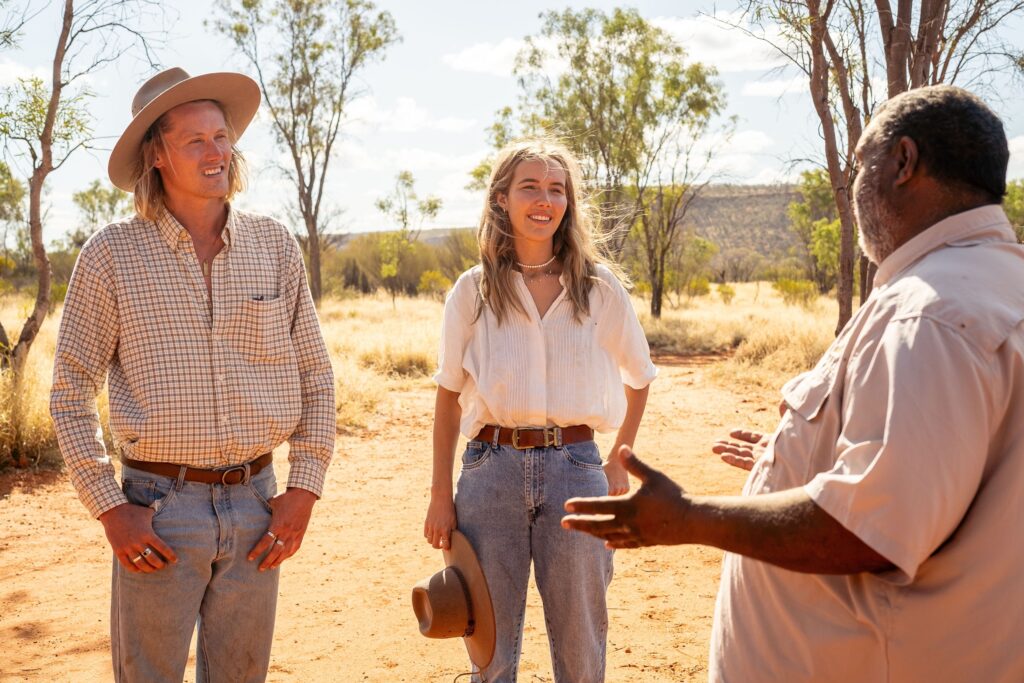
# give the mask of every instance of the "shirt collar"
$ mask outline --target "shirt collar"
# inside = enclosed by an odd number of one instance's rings
[[[991,204],[949,216],[916,235],[897,249],[879,265],[874,281],[875,286],[884,285],[911,265],[931,252],[948,245],[994,241],[1016,242],[1016,237],[1000,204]]]
[[[189,233],[181,224],[167,209],[163,207],[155,221],[156,225],[162,237],[172,252],[176,252],[180,243],[185,240],[190,239]],[[227,220],[221,234],[221,238],[225,245],[225,249],[229,249],[231,245],[231,237],[233,232],[237,234],[240,224],[236,212],[229,203]]]

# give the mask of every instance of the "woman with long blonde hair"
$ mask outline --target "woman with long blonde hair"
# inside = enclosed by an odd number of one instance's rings
[[[444,314],[433,437],[433,478],[424,536],[436,548],[447,548],[452,530],[458,528],[474,545],[489,586],[495,614],[497,641],[493,661],[474,679],[502,683],[516,679],[531,561],[543,602],[555,681],[585,683],[604,680],[607,617],[605,594],[612,575],[612,555],[598,539],[561,528],[564,503],[569,497],[627,493],[629,483],[623,466],[614,455],[604,462],[593,440],[594,431],[618,431],[613,451],[633,444],[655,373],[646,340],[616,269],[599,259],[592,239],[592,208],[581,199],[581,175],[575,158],[563,145],[543,140],[525,140],[502,149],[494,165],[478,234],[481,263],[460,276],[448,297]],[[459,430],[468,438],[455,495],[451,478]]]

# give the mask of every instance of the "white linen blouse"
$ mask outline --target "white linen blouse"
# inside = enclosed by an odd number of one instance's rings
[[[561,277],[563,290],[541,318],[521,274],[515,272],[515,287],[527,313],[511,310],[502,326],[487,306],[475,322],[481,269],[479,265],[462,274],[447,297],[445,306],[438,369],[433,379],[444,388],[458,393],[462,412],[460,429],[467,438],[473,438],[486,423],[510,427],[529,427],[587,425],[600,432],[610,432],[621,426],[627,409],[623,383],[637,390],[646,387],[658,373],[650,358],[649,347],[626,290],[606,266],[597,265],[598,279],[589,293],[590,314],[577,323]]]

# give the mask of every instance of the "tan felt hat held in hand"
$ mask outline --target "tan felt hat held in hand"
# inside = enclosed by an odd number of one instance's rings
[[[422,635],[433,638],[463,637],[471,660],[481,670],[486,669],[493,657],[496,639],[494,613],[487,582],[471,544],[463,534],[456,530],[451,535],[450,549],[443,549],[446,568],[416,584],[412,593],[413,606]]]
[[[147,131],[164,113],[179,105],[196,100],[216,100],[224,110],[227,121],[237,140],[252,120],[261,102],[261,93],[257,82],[244,74],[229,72],[210,73],[192,77],[181,68],[174,67],[158,73],[143,84],[132,101],[132,120],[113,148],[108,165],[108,174],[113,184],[123,190],[133,192],[141,156],[141,144]]]

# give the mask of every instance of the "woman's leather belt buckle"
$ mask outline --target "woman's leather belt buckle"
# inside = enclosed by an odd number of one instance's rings
[[[267,453],[252,461],[220,470],[198,468],[171,463],[134,460],[126,457],[122,457],[122,464],[136,469],[172,478],[179,477],[182,467],[185,467],[184,481],[212,484],[233,485],[246,483],[254,476],[273,461],[273,453]]]
[[[562,431],[560,427],[545,428],[513,428],[511,438],[513,448],[517,450],[524,450],[529,448],[540,447],[546,448],[551,446],[560,447],[563,445],[562,438]],[[534,439],[528,438],[536,433],[540,433],[542,440],[540,444],[536,444]],[[520,437],[525,432],[528,436],[526,443],[520,443]]]
[[[517,428],[501,427],[494,425],[484,425],[473,440],[485,442],[495,442],[501,445],[509,445],[518,450],[524,450],[535,448],[559,447],[569,444],[592,440],[594,433],[593,429],[585,425],[576,425],[564,427],[537,427]]]

